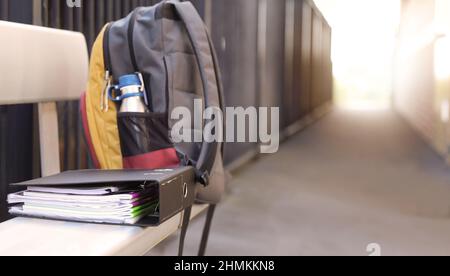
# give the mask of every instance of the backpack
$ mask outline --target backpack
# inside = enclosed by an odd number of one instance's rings
[[[172,0],[159,3],[154,6],[137,8],[125,18],[108,24],[102,29],[92,48],[88,85],[86,93],[82,96],[80,107],[86,139],[94,166],[100,169],[158,169],[176,166],[194,166],[196,173],[197,187],[196,198],[198,202],[210,204],[198,255],[204,255],[215,206],[220,200],[225,188],[225,176],[223,164],[223,143],[216,142],[186,142],[174,143],[170,133],[175,123],[171,118],[172,111],[179,106],[187,108],[194,114],[194,100],[203,100],[202,110],[211,107],[224,110],[221,78],[217,59],[211,39],[199,14],[191,3]],[[119,113],[120,104],[114,102],[110,94],[111,88],[121,76],[139,73],[144,89],[145,102],[150,112],[146,113]],[[182,255],[184,241],[190,217],[191,208],[185,209],[180,241],[179,255]],[[192,134],[204,131],[192,123]],[[204,120],[202,128],[209,121]]]

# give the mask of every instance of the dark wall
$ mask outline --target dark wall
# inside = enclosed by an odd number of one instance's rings
[[[297,35],[296,51],[297,55],[295,60],[297,65],[296,68],[297,72],[295,80],[295,89],[300,93],[299,110],[299,116],[305,116],[312,110],[311,101],[311,92],[312,76],[311,72],[312,60],[312,27],[313,9],[307,1],[297,1],[295,9],[301,30]]]
[[[257,74],[256,70],[257,62],[257,34],[258,4],[258,0],[215,0],[212,2],[211,15],[211,35],[216,48],[222,72],[224,90],[226,105],[231,107],[240,106],[244,107],[253,106],[258,106],[257,95]],[[229,163],[247,153],[255,150],[256,145],[245,143],[231,143],[226,146],[225,162]]]
[[[332,46],[332,30],[330,26],[325,22],[323,22],[322,45],[322,71],[323,85],[321,104],[328,102],[333,99],[333,70],[331,58]]]
[[[332,74],[331,51],[331,29],[322,15],[312,1],[308,0],[287,0],[283,1],[274,1],[278,4],[285,5],[284,46],[284,79],[285,79],[282,103],[282,126],[286,128],[307,116],[317,108],[326,103],[332,100]],[[270,4],[273,1],[268,0]]]
[[[316,106],[320,105],[321,101],[322,91],[322,35],[323,25],[319,17],[316,12],[313,12],[312,25],[312,64],[311,71],[312,75],[311,100],[311,105]]]
[[[282,107],[283,103],[283,91],[285,91],[285,25],[286,9],[284,0],[267,0],[267,14],[265,18],[266,24],[264,40],[258,40],[264,45],[259,45],[261,53],[258,67],[260,71],[259,86],[259,105],[265,107]],[[282,109],[282,117],[286,116]],[[280,119],[284,122],[284,117]]]
[[[27,180],[33,178],[33,164],[35,164],[36,157],[33,149],[35,133],[33,125],[33,111],[34,109],[32,105],[21,105],[17,106],[0,106],[0,221],[7,217],[6,204],[6,195],[14,190],[9,188],[7,184]],[[21,23],[32,24],[32,11],[31,4],[32,0],[18,0],[12,1],[0,0],[0,19]]]

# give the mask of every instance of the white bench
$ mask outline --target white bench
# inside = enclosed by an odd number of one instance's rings
[[[0,21],[0,77],[3,91],[0,95],[0,105],[32,103],[38,103],[41,154],[42,176],[60,173],[60,163],[58,141],[58,127],[56,101],[77,100],[85,89],[88,73],[88,52],[84,36],[79,33]],[[0,255],[145,255],[155,246],[180,228],[183,214],[179,214],[159,227],[147,228],[72,223],[23,218],[16,218],[0,224]],[[207,206],[194,206],[190,217],[194,217],[204,210]]]

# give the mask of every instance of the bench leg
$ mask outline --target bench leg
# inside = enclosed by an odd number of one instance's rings
[[[191,217],[192,206],[187,208],[186,208],[183,215],[183,220],[181,230],[179,245],[178,256],[183,256],[184,246],[184,244],[188,228]]]
[[[208,209],[207,215],[203,232],[200,246],[198,256],[203,256],[205,255],[209,237],[210,230],[213,218],[215,211],[216,205],[210,205]]]

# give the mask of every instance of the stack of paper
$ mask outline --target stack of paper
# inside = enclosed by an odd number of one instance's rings
[[[10,214],[17,215],[39,217],[54,219],[71,220],[86,222],[124,224],[133,224],[140,220],[142,217],[155,214],[158,208],[158,196],[155,187],[142,190],[132,190],[115,187],[95,187],[85,188],[69,187],[65,188],[45,187],[29,187],[26,191],[8,195],[8,203],[13,205],[10,208]]]

